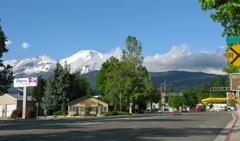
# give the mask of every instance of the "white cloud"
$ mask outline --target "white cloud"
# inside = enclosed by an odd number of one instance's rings
[[[7,46],[11,44],[12,43],[11,40],[7,40],[6,42],[5,40],[5,43]]]
[[[150,56],[144,57],[144,60],[143,65],[147,68],[149,72],[160,72],[176,70],[182,71],[199,72],[203,72],[213,74],[218,74],[222,75],[227,73],[222,72],[222,68],[227,66],[227,60],[224,55],[225,51],[226,51],[226,47],[221,46],[215,51],[208,51],[190,52],[190,47],[186,45],[180,45],[178,46],[173,46],[170,51],[164,54],[157,54],[153,56]],[[119,59],[121,58],[122,51],[123,50],[119,47],[114,50],[113,50],[109,53],[104,54],[104,57],[103,62],[110,58],[112,56],[114,56]]]
[[[165,54],[161,55],[162,54],[156,54],[155,56],[151,56],[145,57],[144,62],[144,66],[146,66],[149,72],[159,72],[175,70],[187,71],[196,72],[202,72],[214,74],[226,74],[222,72],[222,68],[227,66],[227,61],[223,54],[224,54],[225,50],[225,49],[221,47],[215,52],[199,51],[201,52],[191,52],[189,51],[189,47],[186,45],[182,45],[178,46],[173,46],[171,50]]]
[[[122,54],[122,49],[119,47],[118,46],[115,50],[111,50],[110,53],[108,53],[104,54],[104,58],[103,59],[104,61],[108,59],[112,56],[116,57],[116,58],[120,59]]]
[[[30,44],[25,42],[21,44],[22,48],[26,49],[30,47]]]

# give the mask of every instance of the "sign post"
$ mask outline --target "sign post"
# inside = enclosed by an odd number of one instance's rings
[[[37,109],[36,114],[37,119],[38,117],[38,111],[39,103],[37,102],[36,101],[35,105]]]
[[[31,78],[18,78],[14,79],[14,87],[23,87],[23,98],[22,113],[22,118],[25,119],[26,108],[27,98],[27,87],[32,87],[37,86],[38,82],[38,81],[37,77],[33,77]]]

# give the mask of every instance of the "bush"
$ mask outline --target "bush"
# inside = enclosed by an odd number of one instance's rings
[[[17,109],[13,111],[11,115],[11,118],[16,119],[17,118],[21,118],[22,114],[22,110],[21,109]]]
[[[75,113],[71,116],[75,116],[73,117],[78,116],[80,115],[77,113]]]
[[[26,110],[25,117],[29,119],[30,118],[35,118],[35,114],[36,116],[34,109],[28,108]]]
[[[28,108],[26,108],[25,117],[25,118],[29,119],[30,118],[35,118],[35,114],[36,116],[34,109]],[[11,115],[11,118],[16,119],[17,118],[21,118],[22,116],[22,109],[17,109],[13,111]]]
[[[53,112],[53,115],[61,116],[62,114],[61,110]]]
[[[85,109],[85,116],[91,115],[90,114],[90,110],[91,112],[92,108],[91,106],[87,106],[83,109]]]
[[[102,115],[106,116],[110,116],[121,115],[132,115],[130,113],[126,112],[110,111],[109,113],[105,113]]]
[[[65,116],[66,114],[66,103],[64,101],[61,106],[61,115]]]
[[[113,116],[118,114],[117,111],[111,111],[106,115],[109,116]]]

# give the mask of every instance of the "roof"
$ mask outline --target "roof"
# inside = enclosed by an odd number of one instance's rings
[[[88,95],[81,97],[72,101],[68,102],[67,105],[69,105],[78,101],[83,100],[91,97]]]
[[[23,95],[15,94],[5,94],[15,99],[16,100],[23,100]],[[34,101],[32,97],[33,96],[27,96],[27,101]]]
[[[108,104],[108,103],[98,99],[92,96],[87,95],[85,96],[84,96],[80,98],[74,100],[66,104],[69,105],[78,101],[82,101],[86,99],[92,98],[97,99],[97,100],[102,102]]]

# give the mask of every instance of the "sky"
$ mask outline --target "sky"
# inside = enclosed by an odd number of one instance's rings
[[[0,16],[2,29],[8,39],[6,47],[10,50],[2,56],[3,61],[15,59],[19,60],[43,55],[47,55],[57,60],[61,60],[70,56],[81,50],[95,50],[104,54],[110,54],[121,49],[126,49],[125,41],[128,35],[135,36],[143,45],[142,56],[144,56],[146,66],[151,67],[151,70],[157,71],[172,70],[185,70],[200,71],[212,73],[221,74],[221,69],[227,65],[227,61],[223,54],[226,49],[226,37],[221,36],[223,29],[220,24],[213,21],[209,16],[210,12],[203,12],[200,5],[197,0],[1,0]]]

